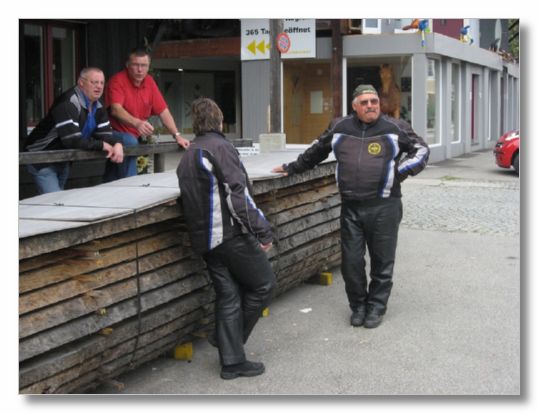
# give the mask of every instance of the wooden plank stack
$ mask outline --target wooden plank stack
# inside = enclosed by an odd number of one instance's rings
[[[126,216],[74,229],[20,239],[19,310],[19,392],[32,394],[84,392],[107,380],[111,380],[123,372],[171,351],[177,345],[190,340],[212,328],[214,293],[203,262],[191,249],[180,207],[174,201],[152,207],[134,217]],[[254,182],[254,200],[273,224],[276,245],[268,254],[278,279],[277,295],[340,263],[339,232],[340,199],[334,180],[334,163],[329,163],[302,175]]]

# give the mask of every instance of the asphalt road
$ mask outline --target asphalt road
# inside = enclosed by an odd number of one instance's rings
[[[102,385],[94,392],[104,394],[327,395],[519,395],[522,391],[520,363],[521,356],[520,303],[520,273],[520,196],[518,176],[511,171],[498,169],[489,150],[429,166],[423,173],[404,182],[404,217],[400,230],[393,290],[384,322],[376,329],[354,328],[349,325],[349,312],[341,274],[335,269],[331,286],[305,284],[275,299],[271,305],[269,317],[261,318],[246,347],[248,358],[265,362],[266,372],[262,376],[224,381],[219,376],[218,352],[203,339],[195,340],[193,362],[177,361],[169,357],[161,357],[117,378],[124,386],[122,391],[111,385]]]

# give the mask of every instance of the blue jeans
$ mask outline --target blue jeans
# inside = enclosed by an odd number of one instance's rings
[[[44,194],[46,193],[60,191],[64,189],[67,180],[69,176],[70,162],[57,162],[59,163],[27,165],[27,170],[32,176],[38,190],[39,194]]]
[[[125,157],[123,163],[114,163],[108,160],[105,167],[103,182],[110,182],[115,180],[137,175],[136,155],[131,157]],[[121,142],[124,148],[138,145],[138,139],[132,135],[126,132],[113,131],[113,137],[121,140]]]

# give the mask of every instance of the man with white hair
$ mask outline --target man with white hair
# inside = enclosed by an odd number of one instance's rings
[[[332,150],[337,160],[336,173],[338,187],[342,198],[341,217],[342,273],[348,300],[352,313],[349,323],[356,327],[363,325],[367,328],[375,328],[381,324],[391,290],[398,231],[403,212],[402,208],[400,183],[410,175],[417,175],[426,165],[429,154],[428,146],[405,121],[392,118],[381,113],[378,93],[372,85],[362,84],[353,91],[352,114],[332,121],[327,130],[294,162],[275,167],[272,171],[289,175],[311,169],[328,157]],[[365,267],[366,246],[371,260],[370,282],[368,285]]]
[[[123,147],[120,141],[112,136],[112,131],[107,112],[99,100],[104,90],[105,78],[101,69],[94,67],[88,67],[81,71],[76,85],[59,96],[54,102],[46,116],[35,128],[28,137],[24,146],[25,151],[35,151],[69,149],[81,149],[101,151],[105,151],[109,160],[115,163],[123,163]],[[63,190],[69,175],[70,161],[50,163],[34,164],[26,166],[32,176],[40,194]]]

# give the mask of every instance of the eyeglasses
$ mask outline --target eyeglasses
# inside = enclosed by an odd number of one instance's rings
[[[82,77],[81,79],[85,80],[93,86],[104,86],[105,82],[101,80],[89,80],[88,78]]]
[[[377,98],[371,98],[373,99],[360,100],[359,103],[362,106],[367,106],[369,102],[371,105],[375,105],[379,104],[379,99]]]

